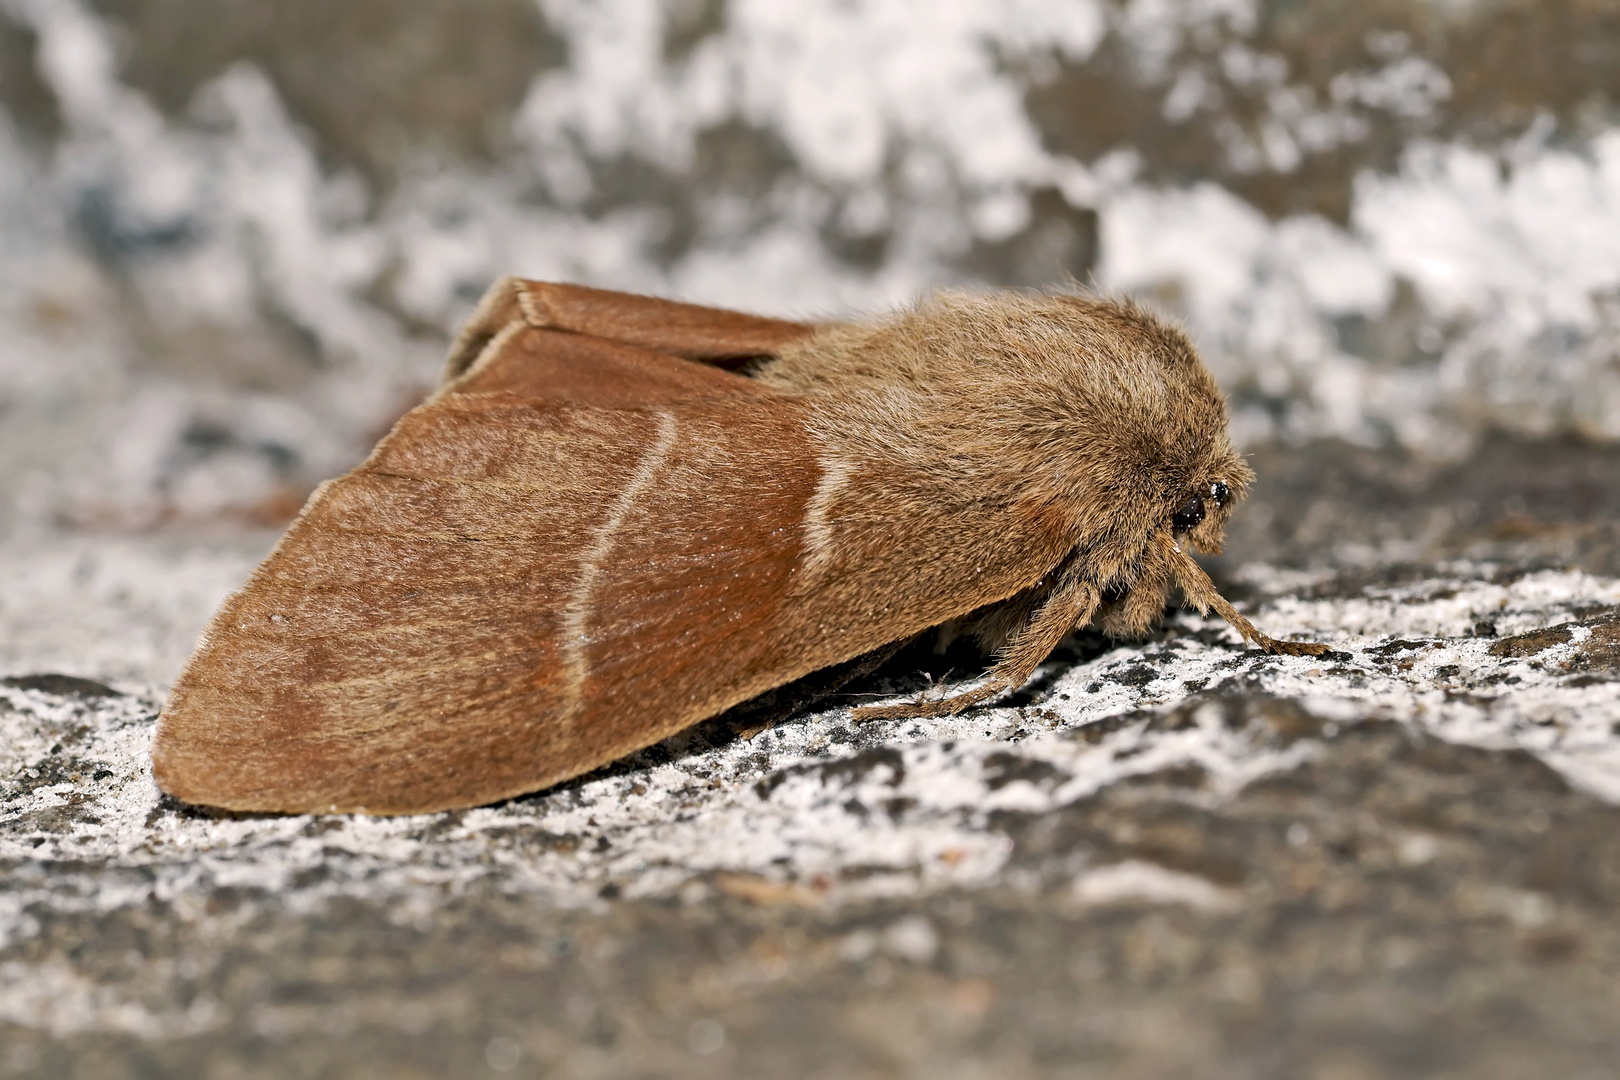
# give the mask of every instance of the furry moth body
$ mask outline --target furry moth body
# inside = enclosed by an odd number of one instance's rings
[[[453,347],[442,388],[399,422],[358,469],[319,488],[269,557],[216,615],[174,688],[154,736],[153,771],[162,789],[185,801],[241,810],[409,813],[483,804],[572,778],[757,695],[968,614],[1002,648],[986,683],[950,698],[861,710],[868,716],[955,712],[1024,682],[1069,629],[1092,622],[1113,635],[1144,632],[1177,584],[1193,606],[1218,612],[1264,649],[1300,653],[1325,647],[1267,639],[1222,599],[1185,548],[1217,552],[1229,512],[1252,475],[1228,443],[1224,401],[1185,337],[1139,308],[1075,295],[946,295],[871,322],[812,326],[575,287],[505,279],[490,290]]]

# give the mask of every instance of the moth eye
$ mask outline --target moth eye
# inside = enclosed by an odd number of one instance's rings
[[[1205,516],[1205,507],[1202,499],[1198,496],[1193,496],[1175,513],[1172,519],[1172,528],[1174,532],[1181,533],[1189,531],[1203,521]]]
[[[1224,507],[1230,498],[1230,490],[1224,482],[1216,480],[1210,484],[1209,493],[1218,506]]]

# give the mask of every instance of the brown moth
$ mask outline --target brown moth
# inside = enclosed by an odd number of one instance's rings
[[[573,286],[505,279],[490,290],[453,346],[440,390],[400,420],[359,468],[319,488],[268,558],[217,613],[169,697],[153,742],[154,777],[165,791],[184,801],[248,811],[414,813],[489,803],[570,779],[770,690],[972,614],[979,635],[1002,646],[983,684],[941,699],[856,710],[866,718],[951,714],[1022,684],[1069,630],[1092,623],[1117,636],[1146,631],[1177,584],[1194,607],[1213,609],[1266,651],[1318,654],[1326,647],[1268,639],[1221,597],[1185,548],[1217,553],[1230,511],[1253,475],[1228,443],[1224,399],[1184,335],[1137,306],[1070,294],[939,295],[899,314],[818,327]]]

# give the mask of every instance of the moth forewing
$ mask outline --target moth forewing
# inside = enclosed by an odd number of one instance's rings
[[[323,489],[244,590],[225,604],[175,688],[154,745],[154,771],[162,788],[182,799],[239,810],[417,812],[488,802],[537,789],[616,759],[755,695],[915,633],[989,599],[972,588],[922,595],[878,589],[882,579],[813,583],[803,523],[824,473],[804,433],[804,405],[790,398],[703,399],[654,410],[606,410],[551,404],[481,391],[444,397],[411,413],[360,469]],[[908,537],[900,521],[887,546],[902,551]]]

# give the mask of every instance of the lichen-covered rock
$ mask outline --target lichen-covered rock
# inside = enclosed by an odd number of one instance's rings
[[[1620,603],[1620,581],[1584,573],[1454,563],[1426,577],[1289,573],[1252,565],[1241,574],[1269,625],[1331,642],[1328,658],[1280,658],[1242,649],[1224,627],[1182,614],[1141,645],[1077,638],[1010,703],[954,718],[854,725],[841,704],[760,728],[715,721],[574,783],[493,807],[410,819],[217,815],[169,802],[151,784],[146,756],[157,701],[82,678],[38,673],[0,682],[0,1019],[11,1073],[91,1076],[112,1056],[164,1073],[199,1071],[212,1059],[338,1072],[365,1064],[451,1074],[511,1061],[518,1070],[686,1075],[853,1074],[889,1061],[926,1075],[1039,1075],[1053,1062],[1113,1060],[1121,1075],[1297,1075],[1340,1066],[1371,1075],[1417,1075],[1437,1063],[1471,1074],[1517,1059],[1575,1069],[1620,1051],[1600,988],[1620,970],[1620,737],[1620,679],[1603,658]],[[915,656],[902,656],[861,689],[866,695],[923,688]]]
[[[1620,370],[1614,363],[1620,262],[1620,149],[1612,3],[1332,4],[948,3],[667,2],[62,0],[0,7],[0,1077],[323,1076],[1377,1078],[1616,1077],[1620,754]],[[146,768],[153,716],[208,613],[245,577],[314,482],[344,470],[431,384],[447,338],[491,279],[514,271],[810,318],[898,303],[938,283],[1047,284],[1069,274],[1181,316],[1221,382],[1260,478],[1211,573],[1268,631],[1330,640],[1333,656],[1291,660],[1242,651],[1230,631],[1183,613],[1144,643],[1076,637],[1018,694],[951,720],[855,725],[845,705],[972,677],[977,657],[913,651],[827,707],[781,721],[737,713],[557,789],[475,811],[402,819],[218,816],[160,799]]]

